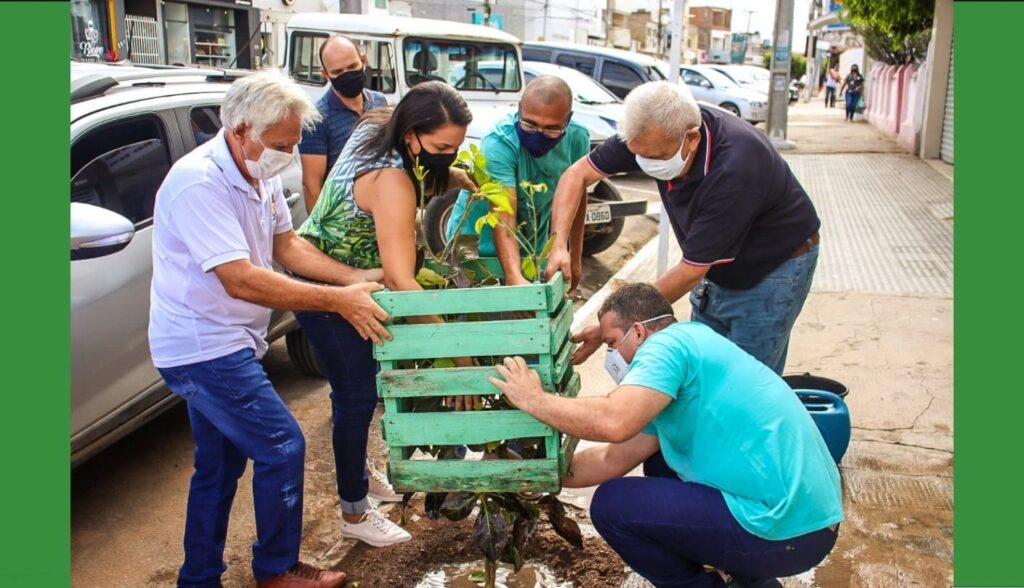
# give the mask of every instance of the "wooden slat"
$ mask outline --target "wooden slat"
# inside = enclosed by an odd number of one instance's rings
[[[552,352],[557,352],[569,337],[573,315],[572,310],[572,305],[570,301],[566,301],[558,312],[551,320],[551,346]]]
[[[568,472],[574,453],[580,439],[571,436],[565,435],[562,441],[562,445],[559,454],[559,478],[564,477]]]
[[[390,461],[391,480],[396,492],[443,492],[472,491],[515,492],[526,490],[537,492],[556,492],[560,490],[557,459],[468,461],[464,460],[394,460]]]
[[[547,309],[553,314],[565,300],[565,295],[567,291],[567,284],[565,283],[563,274],[559,270],[548,282],[550,288],[547,292]],[[569,304],[571,307],[571,300]]]
[[[498,374],[493,367],[383,370],[377,374],[377,387],[382,398],[404,398],[478,394],[482,395],[495,394],[499,392],[487,378]],[[531,365],[538,373],[546,390],[555,390],[555,382],[561,382],[565,369],[560,372],[554,371],[553,366]]]
[[[561,349],[553,359],[552,374],[555,382],[561,382],[566,372],[571,366],[571,356],[577,345],[566,339]]]
[[[551,353],[551,326],[548,321],[535,319],[457,323],[394,325],[389,328],[394,339],[379,346],[374,346],[374,357],[380,361],[448,357]]]
[[[581,379],[579,373],[573,373],[568,383],[560,393],[561,396],[569,398],[573,398],[577,396],[581,388]]]
[[[538,285],[504,286],[439,290],[407,291],[381,291],[372,295],[378,304],[393,317],[402,317],[432,315],[445,315],[492,312],[544,310],[548,308],[548,292],[553,288],[547,284]]]
[[[385,413],[381,419],[387,431],[387,442],[391,446],[480,444],[508,439],[544,436],[552,433],[552,429],[528,414],[518,410],[417,413]]]

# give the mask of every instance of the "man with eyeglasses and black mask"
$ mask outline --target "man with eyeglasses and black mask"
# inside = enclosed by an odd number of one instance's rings
[[[586,155],[589,149],[589,131],[583,126],[571,120],[573,97],[570,87],[560,78],[544,74],[527,83],[518,111],[500,120],[482,140],[481,149],[487,160],[487,170],[494,180],[506,186],[515,215],[502,212],[501,219],[507,227],[525,223],[524,233],[539,254],[548,239],[551,218],[552,200],[558,180],[571,164]],[[486,225],[480,236],[478,252],[481,257],[498,257],[503,269],[505,285],[529,284],[530,280],[522,274],[520,246],[515,237],[500,226],[496,231]],[[585,201],[580,207],[567,237],[573,251],[582,246]],[[459,197],[447,227],[447,238],[452,238],[464,211],[465,197]],[[474,218],[486,213],[486,202],[479,210],[472,210],[462,232],[472,231]],[[546,191],[534,193],[532,201],[526,189],[520,185],[524,181],[533,184],[546,184]]]
[[[320,48],[321,75],[330,82],[330,86],[315,104],[323,120],[310,130],[304,131],[299,148],[303,173],[302,182],[307,212],[311,211],[320,195],[325,179],[348,140],[358,120],[367,110],[388,105],[383,94],[365,88],[365,74],[366,58],[349,39],[339,35],[332,35],[326,39]]]

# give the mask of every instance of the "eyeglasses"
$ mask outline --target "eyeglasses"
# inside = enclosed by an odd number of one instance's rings
[[[565,125],[560,128],[555,129],[549,128],[541,128],[531,123],[522,120],[520,115],[518,123],[521,129],[526,133],[530,134],[543,133],[544,136],[551,138],[558,138],[564,134],[571,118],[573,112],[570,112],[567,118]]]

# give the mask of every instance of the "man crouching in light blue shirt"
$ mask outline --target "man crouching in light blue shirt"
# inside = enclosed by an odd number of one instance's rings
[[[381,323],[389,316],[369,296],[379,288],[380,272],[358,270],[335,261],[295,234],[278,174],[291,163],[303,129],[320,116],[301,88],[282,74],[268,71],[247,76],[231,84],[220,110],[224,128],[216,136],[180,159],[171,169],[157,193],[153,237],[153,268],[149,337],[153,361],[172,392],[186,399],[196,449],[185,523],[184,562],[179,571],[178,586],[220,586],[229,513],[237,485],[249,459],[254,460],[253,487],[257,540],[253,547],[252,568],[259,588],[299,587],[329,588],[343,584],[345,573],[323,570],[298,561],[303,507],[304,439],[298,424],[272,386],[260,363],[272,309],[338,312],[354,325],[365,339],[391,338]],[[298,282],[272,270],[275,261],[291,271],[337,287]]]
[[[658,587],[781,587],[776,578],[802,573],[820,563],[834,546],[843,512],[839,472],[814,422],[790,387],[772,370],[705,325],[696,322],[676,323],[669,302],[652,285],[636,283],[622,287],[606,300],[599,312],[600,332],[609,349],[606,366],[619,386],[606,397],[566,398],[543,392],[538,375],[520,358],[508,358],[496,368],[503,379],[490,379],[516,406],[558,430],[583,439],[610,442],[575,454],[564,487],[599,486],[593,498],[590,514],[597,530],[631,568]],[[645,477],[623,477],[643,462]],[[706,564],[730,577],[705,571]]]

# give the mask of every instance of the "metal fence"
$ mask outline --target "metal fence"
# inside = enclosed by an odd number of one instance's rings
[[[144,64],[163,64],[161,55],[159,29],[157,20],[153,18],[131,15],[126,15],[125,19],[126,29],[126,39],[128,50],[127,56],[133,63]]]

